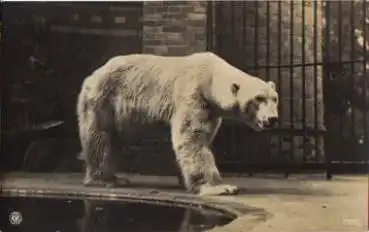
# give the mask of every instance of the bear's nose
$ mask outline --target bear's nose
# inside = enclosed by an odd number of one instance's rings
[[[274,126],[278,121],[278,117],[272,117],[270,118],[269,119],[269,123],[270,127]]]

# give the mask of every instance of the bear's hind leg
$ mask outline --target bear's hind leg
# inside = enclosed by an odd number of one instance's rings
[[[86,167],[84,182],[84,186],[96,186],[115,187],[119,185],[126,185],[130,183],[127,178],[118,178],[115,174],[114,156],[118,154],[119,150],[112,142],[112,134],[108,132],[103,131],[99,131],[95,129],[85,141],[85,145],[83,147],[82,154],[85,161]]]
[[[84,143],[86,143],[83,147],[83,155],[85,162],[86,166],[86,170],[84,182],[85,186],[100,185],[105,185],[110,186],[115,185],[116,181],[116,177],[114,171],[111,152],[112,153],[110,136],[109,132],[99,131],[95,129],[89,136]]]

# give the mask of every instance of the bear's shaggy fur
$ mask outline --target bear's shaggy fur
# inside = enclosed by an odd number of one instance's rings
[[[77,110],[80,137],[82,148],[82,154],[86,163],[85,185],[91,185],[101,183],[116,183],[112,158],[118,154],[119,146],[125,140],[117,135],[129,136],[130,131],[134,130],[132,123],[147,123],[160,121],[170,124],[172,143],[178,164],[181,170],[184,184],[187,190],[203,194],[232,194],[237,192],[237,187],[223,184],[212,153],[209,147],[215,136],[223,118],[231,118],[247,124],[256,130],[261,130],[273,125],[278,116],[277,108],[278,96],[273,82],[267,82],[247,74],[231,65],[221,58],[211,52],[203,52],[181,57],[168,57],[144,54],[136,54],[114,57],[84,80],[78,99]]]

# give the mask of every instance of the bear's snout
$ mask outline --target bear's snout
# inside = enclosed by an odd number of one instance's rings
[[[278,117],[272,117],[268,118],[264,124],[265,127],[267,128],[271,128],[275,126],[275,125],[278,121]]]

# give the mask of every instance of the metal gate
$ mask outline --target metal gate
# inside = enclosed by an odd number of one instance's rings
[[[369,100],[368,75],[367,69],[368,65],[367,52],[369,21],[367,12],[369,5],[366,0],[360,1],[352,1],[326,2],[324,9],[326,27],[324,33],[325,40],[324,47],[324,79],[326,106],[326,112],[325,123],[328,129],[325,137],[326,145],[326,158],[329,172],[368,172],[369,149],[368,151],[368,117],[367,113]]]
[[[221,2],[208,2],[208,48],[242,70],[267,80],[276,81],[281,98],[279,127],[271,132],[255,133],[240,125],[230,122],[220,133],[215,144],[222,144],[222,146],[214,145],[218,151],[227,149],[233,156],[219,156],[218,161],[223,168],[232,171],[249,171],[250,173],[267,170],[282,171],[287,175],[291,172],[306,170],[325,170],[329,179],[332,172],[366,170],[368,158],[365,148],[367,148],[367,119],[366,115],[367,105],[366,100],[369,96],[365,58],[366,54],[366,36],[369,20],[366,15],[367,3],[363,1],[334,2],[304,1],[237,1]],[[224,149],[224,144],[230,145]],[[365,41],[362,45],[359,41]]]

